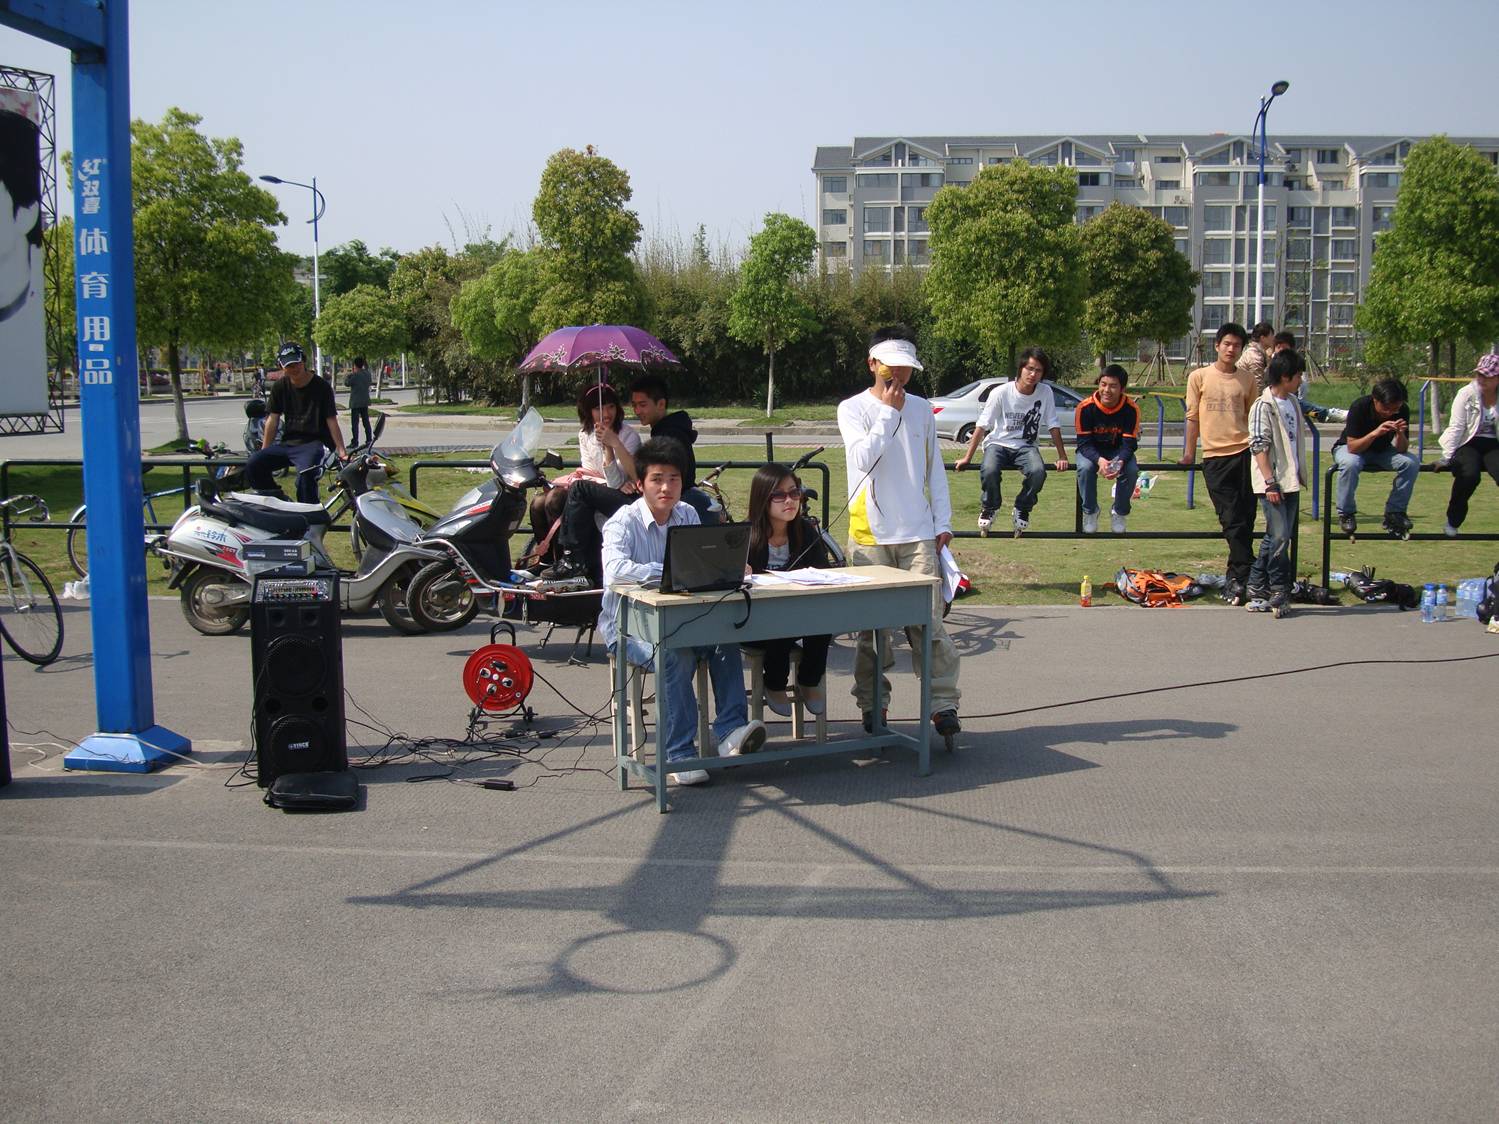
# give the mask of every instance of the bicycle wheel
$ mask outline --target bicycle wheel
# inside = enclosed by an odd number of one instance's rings
[[[79,578],[87,577],[87,532],[85,527],[75,527],[68,530],[66,538],[66,547],[69,561]],[[70,515],[69,523],[80,523],[86,520],[86,506],[81,506]]]
[[[0,632],[18,655],[35,665],[44,666],[54,661],[60,653],[63,637],[63,623],[60,603],[45,575],[30,559],[5,544],[0,549]]]

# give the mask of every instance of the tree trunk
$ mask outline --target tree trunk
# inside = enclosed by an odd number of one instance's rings
[[[768,419],[773,413],[774,394],[774,365],[775,351],[769,350],[769,363],[766,406],[766,415]]]
[[[1013,378],[1017,370],[1017,345],[1013,341],[1008,344],[1008,368],[1005,373]]]
[[[1440,359],[1440,341],[1434,337],[1430,342],[1429,365],[1428,375],[1432,378],[1438,377],[1440,373],[1439,365]]]
[[[185,445],[190,440],[185,411],[181,378],[181,363],[179,345],[174,341],[168,345],[168,357],[171,387],[174,403],[174,411],[177,423],[179,440]]]
[[[1107,352],[1102,351],[1097,354],[1097,363],[1101,374],[1108,364],[1108,357]]]
[[[1450,377],[1457,377],[1456,340],[1448,340],[1448,372]]]

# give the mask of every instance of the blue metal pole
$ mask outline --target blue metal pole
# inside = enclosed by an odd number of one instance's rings
[[[145,772],[191,750],[187,739],[154,723],[144,556],[134,289],[128,54],[128,9],[126,0],[111,0],[104,8],[104,50],[75,50],[72,77],[74,148],[75,277],[85,496],[89,512],[89,578],[96,707],[99,730],[64,758],[65,768]]]
[[[1319,499],[1321,483],[1320,462],[1321,453],[1320,448],[1320,432],[1314,424],[1308,427],[1311,433],[1313,449],[1312,495],[1311,516],[1314,520],[1319,518]]]

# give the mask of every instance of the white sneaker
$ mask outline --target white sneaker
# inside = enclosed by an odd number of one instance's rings
[[[756,720],[735,729],[720,740],[718,747],[718,755],[724,757],[735,756],[756,752],[764,745],[767,735],[767,730],[764,722]]]
[[[1082,518],[1082,532],[1085,534],[1094,534],[1098,531],[1099,515],[1097,512],[1090,513],[1084,512]]]
[[[1111,509],[1111,529],[1114,534],[1123,534],[1126,530],[1126,517]]]
[[[693,786],[708,783],[710,776],[707,770],[699,769],[692,769],[674,773],[669,776],[669,780],[679,786]]]
[[[1448,522],[1444,523],[1443,532],[1447,537],[1454,538],[1459,535],[1459,529],[1451,524],[1452,523]]]
[[[1029,526],[1028,518],[1019,511],[1019,509],[1012,510],[1012,523],[1014,531],[1018,533],[1025,531]]]

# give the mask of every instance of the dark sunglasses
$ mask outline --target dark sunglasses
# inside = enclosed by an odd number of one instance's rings
[[[799,500],[802,495],[802,491],[799,487],[794,489],[785,491],[774,491],[769,494],[768,499],[771,503]]]

